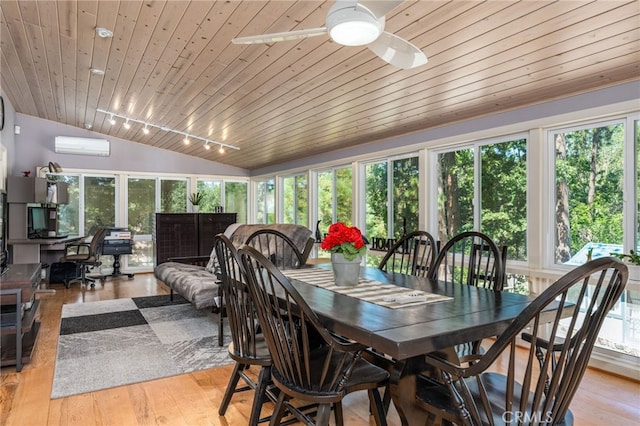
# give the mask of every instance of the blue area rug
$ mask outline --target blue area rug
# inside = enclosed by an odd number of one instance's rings
[[[62,316],[51,399],[58,398],[176,375],[215,367],[232,363],[228,355],[227,345],[218,346],[218,317],[207,309],[198,310],[179,296],[175,296],[172,302],[167,295],[71,304],[64,304],[62,311]],[[230,342],[230,336],[225,336],[225,343]]]

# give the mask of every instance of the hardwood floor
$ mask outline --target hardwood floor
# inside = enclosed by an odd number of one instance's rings
[[[26,364],[21,373],[16,373],[14,367],[3,367],[0,388],[0,424],[7,426],[73,425],[175,425],[244,425],[248,422],[252,394],[248,392],[235,395],[225,416],[221,417],[217,412],[232,367],[228,366],[54,400],[50,400],[62,305],[66,303],[78,303],[119,298],[164,294],[168,292],[165,286],[156,282],[152,274],[137,274],[133,280],[125,278],[107,280],[102,286],[99,282],[94,289],[85,289],[75,285],[68,289],[61,285],[54,285],[55,294],[39,294],[41,327],[37,347],[31,363]],[[589,368],[571,406],[578,426],[610,424],[635,424],[640,418],[640,384]],[[344,405],[345,425],[371,425],[368,413],[366,392],[348,395]],[[388,416],[389,426],[399,426],[400,422],[396,412],[392,409]]]

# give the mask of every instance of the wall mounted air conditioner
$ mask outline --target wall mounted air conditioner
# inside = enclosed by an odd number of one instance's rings
[[[86,138],[78,137],[56,136],[54,144],[54,149],[56,153],[101,156],[110,156],[110,143],[107,139]]]

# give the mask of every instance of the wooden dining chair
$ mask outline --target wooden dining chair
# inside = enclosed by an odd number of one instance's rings
[[[445,282],[471,285],[496,290],[502,290],[505,282],[505,266],[503,262],[503,257],[506,253],[506,246],[501,251],[490,237],[480,232],[474,231],[468,231],[456,235],[442,247],[436,258],[429,274],[431,278]]]
[[[360,390],[368,390],[371,411],[377,425],[387,425],[378,388],[387,385],[389,376],[386,370],[375,366],[361,358],[365,346],[336,337],[330,333],[285,276],[264,256],[255,248],[245,245],[239,251],[247,276],[249,291],[258,312],[258,318],[273,360],[272,379],[280,391],[271,420],[272,425],[279,424],[285,408],[305,424],[328,425],[332,406],[337,425],[343,425],[342,400],[345,395]],[[292,398],[319,404],[315,419],[310,418],[289,402]],[[324,341],[323,345],[310,344],[309,336],[314,332],[319,334]]]
[[[246,285],[246,278],[235,248],[231,241],[223,234],[215,235],[214,244],[220,268],[220,274],[227,317],[232,340],[228,350],[229,355],[236,363],[218,411],[220,415],[224,415],[232,397],[235,393],[254,389],[254,395],[249,425],[254,426],[258,424],[262,406],[269,396],[274,403],[277,399],[270,392],[268,388],[270,381],[272,360],[263,335],[259,332],[257,315]],[[246,372],[250,366],[256,366],[261,369],[256,383]],[[240,378],[244,381],[247,386],[237,388]]]
[[[426,277],[431,268],[437,252],[437,248],[436,243],[432,235],[425,231],[418,230],[405,235],[391,247],[378,265],[378,269],[387,272],[393,272],[410,275]]]
[[[569,426],[573,424],[573,416],[569,408],[572,399],[578,389],[600,330],[608,313],[622,296],[628,277],[627,266],[611,256],[591,261],[569,272],[536,297],[495,341],[482,357],[468,367],[462,367],[436,353],[426,355],[426,361],[440,376],[439,381],[422,376],[418,377],[417,405],[428,411],[433,417],[463,425],[491,425],[495,424],[530,425],[558,425]],[[525,329],[530,341],[529,349],[518,349],[519,337]],[[498,359],[506,368],[506,374],[487,371]]]
[[[306,259],[304,255],[290,238],[278,230],[270,229],[262,229],[253,233],[246,239],[245,244],[254,247],[280,269],[289,269],[298,268],[304,265]]]
[[[468,231],[456,235],[443,246],[435,260],[429,274],[430,278],[449,283],[469,285],[495,290],[503,290],[506,276],[504,259],[506,259],[507,249],[504,245],[499,249],[490,237],[480,232],[474,231]],[[482,339],[457,345],[455,349],[461,363],[468,363],[479,357],[482,353]]]

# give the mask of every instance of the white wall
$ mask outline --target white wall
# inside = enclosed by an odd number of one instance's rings
[[[147,172],[162,174],[168,173],[234,176],[249,177],[248,170],[227,165],[146,145],[51,121],[17,113],[14,123],[21,127],[21,133],[15,136],[15,162],[12,172],[15,176],[26,170],[30,170],[33,176],[37,173],[36,167],[46,165],[51,161],[59,163],[63,169],[81,169]],[[108,139],[111,143],[111,156],[105,157],[64,154],[54,153],[54,140],[56,136],[86,137]]]

